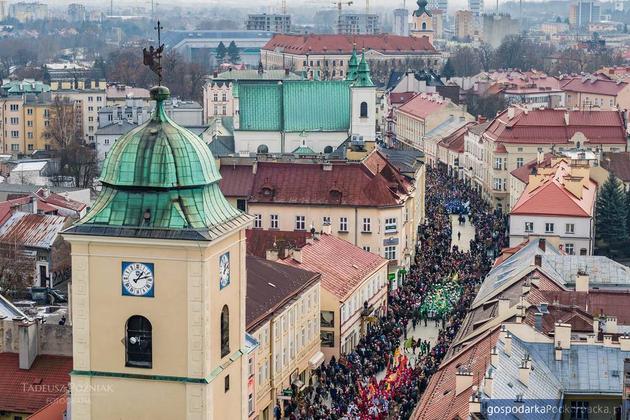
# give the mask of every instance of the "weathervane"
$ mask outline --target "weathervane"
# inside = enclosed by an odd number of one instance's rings
[[[162,81],[162,70],[161,61],[162,55],[164,48],[164,44],[161,43],[161,31],[162,27],[158,19],[157,26],[153,29],[157,30],[158,36],[158,47],[157,49],[152,46],[151,45],[147,51],[147,48],[143,48],[143,64],[149,67],[158,77],[158,85],[161,85]]]

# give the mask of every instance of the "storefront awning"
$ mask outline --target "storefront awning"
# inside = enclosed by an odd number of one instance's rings
[[[313,370],[318,368],[324,362],[325,358],[324,354],[320,351],[319,351],[309,359],[309,368]]]

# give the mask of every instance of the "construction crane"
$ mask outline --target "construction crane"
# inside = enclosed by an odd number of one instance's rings
[[[341,19],[342,13],[342,9],[344,5],[349,6],[353,5],[353,1],[343,1],[339,0],[336,2],[332,2],[332,4],[337,6],[338,12],[338,24],[337,33],[340,34],[342,33],[342,17]]]
[[[287,4],[286,0],[282,0],[281,7],[281,11],[283,15],[286,15],[287,13]]]

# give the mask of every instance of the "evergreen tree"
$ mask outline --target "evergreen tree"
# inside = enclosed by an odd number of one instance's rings
[[[236,64],[238,64],[240,60],[240,54],[238,48],[235,43],[234,41],[231,41],[227,49],[227,53],[229,57],[231,63]]]
[[[450,57],[445,64],[445,65],[442,71],[442,76],[447,78],[447,80],[454,76],[455,75],[455,71],[452,63]]]
[[[628,239],[627,220],[628,215],[627,202],[627,198],[619,181],[611,172],[608,178],[603,185],[599,193],[596,204],[596,220],[597,238],[604,241],[613,250],[619,243]]]
[[[222,41],[218,44],[215,55],[217,62],[218,63],[222,63],[224,60],[228,51],[223,42]]]

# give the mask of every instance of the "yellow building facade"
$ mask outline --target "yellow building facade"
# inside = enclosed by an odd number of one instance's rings
[[[71,417],[79,419],[208,419],[247,418],[247,355],[253,349],[245,344],[245,318],[246,273],[245,264],[245,229],[251,219],[228,204],[218,188],[219,176],[208,148],[197,136],[173,124],[164,111],[163,102],[169,95],[168,89],[156,86],[151,92],[158,105],[152,119],[117,142],[104,164],[101,176],[103,188],[90,212],[63,235],[72,245],[72,296],[74,369],[71,374]],[[136,162],[138,154],[145,158]]]
[[[45,135],[50,119],[51,102],[42,98],[28,98],[17,96],[17,97],[0,98],[0,122],[1,120],[0,141],[3,153],[16,155],[26,153],[31,153],[35,150],[48,150],[54,147],[49,138]]]

